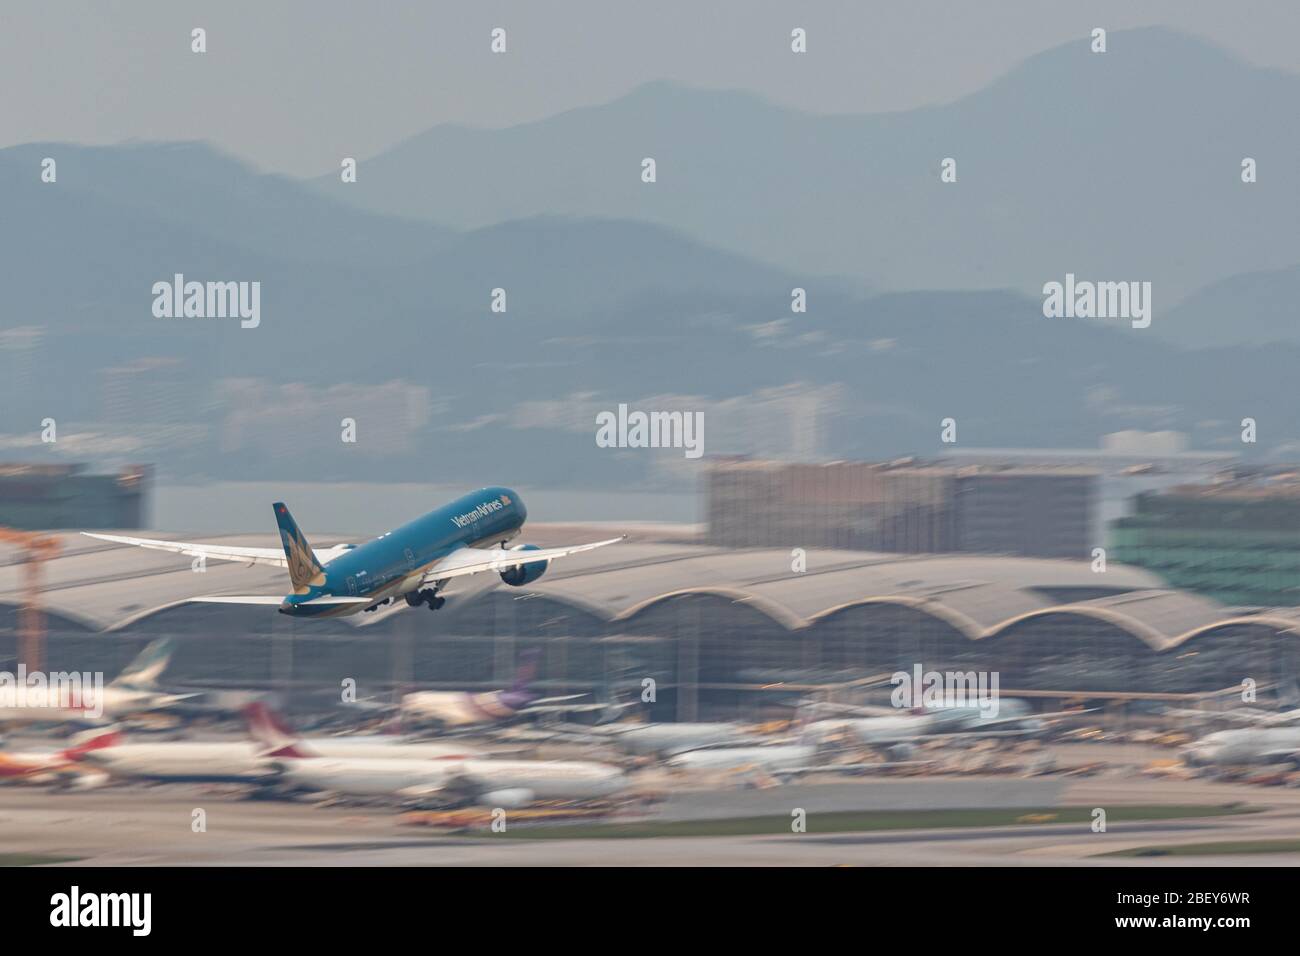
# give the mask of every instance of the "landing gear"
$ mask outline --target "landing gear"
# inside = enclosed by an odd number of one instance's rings
[[[424,589],[417,592],[412,592],[405,595],[405,599],[408,605],[412,607],[418,606],[422,604],[427,604],[431,610],[436,610],[442,607],[445,603],[447,599],[437,596],[435,589]]]

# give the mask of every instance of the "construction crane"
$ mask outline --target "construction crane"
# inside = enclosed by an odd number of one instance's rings
[[[23,551],[23,602],[18,619],[18,662],[25,665],[29,672],[42,669],[44,663],[45,629],[40,597],[44,562],[54,557],[61,548],[56,537],[40,533],[0,527],[0,542],[14,545]]]

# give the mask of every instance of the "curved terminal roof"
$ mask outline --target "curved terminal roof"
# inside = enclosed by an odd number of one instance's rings
[[[618,545],[561,560],[528,591],[612,621],[626,620],[687,595],[707,595],[753,607],[791,631],[805,628],[860,608],[890,605],[916,609],[946,623],[973,640],[994,637],[1047,617],[1066,615],[1116,626],[1160,651],[1228,626],[1259,625],[1282,631],[1300,630],[1300,608],[1245,614],[1190,593],[1169,589],[1157,577],[1137,568],[1111,564],[1104,574],[1093,573],[1089,560],[1070,561],[967,554],[910,555],[824,550],[807,550],[803,572],[793,571],[794,553],[776,549],[729,550],[678,541],[645,540],[647,532]],[[63,552],[45,564],[43,603],[53,622],[93,630],[121,630],[201,594],[284,594],[287,583],[280,569],[211,562],[198,574],[185,557],[98,541],[73,534],[59,534]],[[544,546],[607,536],[609,528],[530,526],[528,539]],[[0,549],[0,605],[22,602],[22,580],[16,552]],[[276,547],[278,536],[264,535],[203,536],[214,543]],[[337,536],[312,536],[319,549],[339,542]],[[364,625],[370,616],[343,619]],[[195,538],[150,532],[153,537]]]

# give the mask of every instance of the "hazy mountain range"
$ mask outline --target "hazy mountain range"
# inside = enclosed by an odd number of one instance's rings
[[[1288,320],[1297,285],[1296,190],[1286,186],[1300,151],[1284,107],[1296,103],[1296,78],[1247,67],[1194,40],[1156,30],[1114,34],[1104,57],[1077,45],[1044,53],[981,93],[946,107],[881,117],[814,117],[777,109],[749,96],[652,85],[614,103],[499,132],[441,127],[362,164],[356,185],[265,176],[206,144],[30,145],[0,150],[1,375],[5,405],[0,458],[148,460],[173,475],[301,480],[305,477],[653,488],[689,482],[700,467],[677,452],[607,451],[594,444],[594,414],[624,402],[645,408],[706,412],[705,451],[871,458],[940,453],[939,419],[957,417],[959,443],[980,446],[1094,446],[1100,433],[1130,428],[1186,430],[1196,447],[1237,450],[1240,418],[1259,419],[1261,451],[1278,456],[1300,448],[1300,428],[1290,411],[1300,338]],[[1042,317],[1041,283],[1072,271],[1086,278],[1153,280],[1156,310],[1151,329]],[[151,286],[179,272],[194,280],[261,282],[261,326],[245,330],[233,319],[154,319]],[[92,434],[101,444],[24,445],[49,415],[65,435]],[[1242,153],[1260,158],[1260,182],[1247,187],[1237,177]],[[958,157],[958,183],[938,183],[938,159]],[[341,417],[358,418],[358,444],[339,442]],[[658,158],[659,182],[640,183],[640,158]],[[40,182],[40,160],[57,159],[58,183]],[[790,311],[793,287],[807,289],[808,312]],[[490,311],[492,289],[506,289],[507,312]],[[94,450],[129,433],[132,443],[100,455]]]
[[[841,274],[887,289],[1015,288],[1038,295],[1043,283],[1071,271],[1083,278],[1153,281],[1157,307],[1166,311],[1200,286],[1240,273],[1289,267],[1300,261],[1296,230],[1300,200],[1293,178],[1300,165],[1300,125],[1288,120],[1300,98],[1300,76],[1253,67],[1198,39],[1161,28],[1111,33],[1106,54],[1092,54],[1086,38],[1036,55],[982,91],[943,106],[889,114],[817,116],[780,108],[747,93],[698,90],[657,82],[610,103],[507,129],[438,126],[360,164],[358,182],[344,186],[336,173],[316,181],[321,190],[362,207],[468,228],[545,213],[626,218],[666,225],[701,240],[809,275]],[[957,182],[940,183],[940,162],[948,156],[957,160]],[[1258,182],[1241,183],[1241,161],[1248,156],[1258,161]],[[648,185],[639,178],[644,156],[656,159],[658,181]]]

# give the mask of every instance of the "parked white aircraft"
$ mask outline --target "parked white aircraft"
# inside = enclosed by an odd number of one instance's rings
[[[41,685],[33,686],[30,678],[24,685],[15,680],[0,681],[0,723],[45,723],[88,722],[117,719],[136,714],[168,708],[194,696],[189,694],[169,694],[158,691],[157,682],[166,668],[173,649],[170,639],[164,638],[151,643],[107,686],[99,686],[92,680],[84,680],[85,675],[70,672],[62,675],[43,673]]]
[[[477,748],[455,741],[444,742],[421,740],[390,734],[365,734],[303,738],[290,728],[262,702],[255,702],[244,709],[250,737],[258,744],[258,754],[271,757],[344,757],[425,760],[476,757],[482,754]]]
[[[721,722],[685,722],[681,723],[620,723],[600,725],[585,729],[584,733],[605,741],[623,752],[636,755],[656,755],[669,756],[705,747],[732,744],[756,743],[761,739],[740,725]]]
[[[978,705],[937,705],[914,710],[822,704],[808,705],[807,714],[836,713],[854,715],[836,718],[816,719],[810,726],[848,729],[863,743],[869,745],[892,745],[915,741],[919,738],[951,734],[986,736],[1033,736],[1041,733],[1054,723],[1092,712],[1083,709],[1035,713],[1027,701],[1008,698],[999,700],[996,714]]]
[[[527,716],[537,717],[604,710],[607,705],[574,703],[585,694],[545,697],[529,689],[537,675],[541,652],[534,650],[523,655],[511,688],[484,692],[446,691],[423,691],[408,693],[402,697],[399,714],[402,726],[432,728],[445,732],[493,727]]]
[[[473,804],[516,809],[539,801],[576,801],[603,798],[625,789],[629,781],[619,768],[592,762],[473,758],[464,760],[412,761],[375,758],[320,758],[277,758],[273,764],[286,783],[299,789],[353,798],[376,798],[416,806],[440,807]]]
[[[420,806],[441,806],[478,803],[495,807],[521,807],[537,801],[593,799],[613,794],[627,787],[627,778],[619,768],[592,762],[570,761],[532,761],[484,758],[465,748],[447,744],[414,743],[374,750],[355,744],[341,744],[349,738],[331,738],[303,741],[293,736],[263,705],[250,706],[250,727],[281,782],[293,788],[348,797],[379,798]],[[433,759],[413,760],[402,756],[418,749],[446,751]],[[341,743],[339,751],[324,755],[327,743]]]
[[[272,771],[267,761],[259,757],[256,745],[246,741],[213,742],[205,741],[165,741],[159,742],[118,744],[89,752],[79,757],[79,762],[102,771],[111,779],[144,780],[158,782],[210,782],[255,783],[270,776]]]
[[[733,771],[752,769],[775,774],[812,770],[818,762],[818,748],[814,745],[799,743],[795,744],[774,744],[753,746],[704,748],[678,754],[666,760],[666,765],[675,769],[698,771],[720,770]]]
[[[477,749],[456,744],[407,740],[398,736],[368,735],[301,738],[286,728],[264,704],[256,703],[245,708],[251,741],[173,741],[108,744],[82,755],[81,761],[106,772],[111,778],[169,782],[267,783],[276,775],[272,760],[281,756],[348,758],[383,758],[396,761],[425,761],[476,756]]]
[[[117,730],[109,729],[86,732],[72,746],[56,751],[16,751],[0,750],[0,783],[15,783],[32,784],[63,783],[69,786],[97,785],[103,781],[102,775],[87,772],[79,762],[88,752],[114,744],[121,735]]]
[[[1300,727],[1290,727],[1237,729],[1215,732],[1188,745],[1182,752],[1183,760],[1190,765],[1201,767],[1223,767],[1268,764],[1300,766]]]

